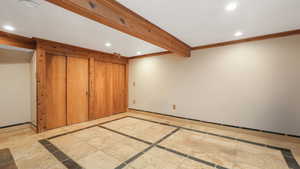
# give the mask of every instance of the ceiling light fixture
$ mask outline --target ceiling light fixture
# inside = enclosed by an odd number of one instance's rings
[[[139,51],[138,50],[137,55],[141,55],[143,53]]]
[[[26,6],[31,8],[36,7],[40,5],[39,3],[33,0],[20,0],[18,1]]]
[[[105,43],[106,48],[107,47],[109,47],[113,44],[109,43]]]
[[[14,31],[15,29],[13,26],[9,25],[4,25],[3,28],[4,29],[8,31]]]
[[[234,11],[237,7],[237,3],[236,2],[232,2],[228,4],[225,9],[228,11]]]
[[[239,31],[235,33],[234,36],[238,37],[243,35],[243,33]]]

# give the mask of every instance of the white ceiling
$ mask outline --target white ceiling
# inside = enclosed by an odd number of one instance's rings
[[[195,46],[237,39],[237,37],[233,36],[236,31],[241,31],[245,34],[239,38],[244,38],[290,30],[295,29],[300,29],[300,0],[147,0],[119,0],[117,1],[129,8],[163,29],[185,42],[191,46]],[[238,6],[235,11],[229,12],[225,10],[225,6],[231,2],[236,2]]]
[[[112,53],[116,52],[124,56],[132,56],[136,55],[139,50],[144,54],[148,53],[164,51],[164,49],[162,49],[146,42],[123,33],[73,13],[49,3],[44,0],[35,0],[40,4],[38,7],[32,8],[26,6],[19,2],[19,0],[1,0],[0,11],[0,29],[5,31],[1,26],[8,24],[13,26],[17,29],[11,33],[17,34],[29,37],[37,37],[69,44],[87,48]],[[109,42],[113,45],[109,48],[104,45]]]
[[[300,29],[300,0],[191,0],[187,1],[181,0],[116,0],[124,5],[152,22],[191,46],[195,46],[261,35],[296,29]],[[2,0],[0,8],[0,30],[5,23],[17,27],[13,33],[31,37],[37,37],[78,46],[111,53],[116,52],[126,56],[136,56],[138,50],[144,54],[163,51],[165,50],[141,40],[130,36],[88,19],[51,4],[43,0],[34,0],[40,3],[39,7],[31,8],[27,7],[15,0]],[[226,5],[231,2],[237,2],[238,6],[235,11],[229,12],[224,9]],[[233,36],[236,31],[242,31],[244,35],[237,37]],[[113,45],[109,48],[105,46],[108,41]]]

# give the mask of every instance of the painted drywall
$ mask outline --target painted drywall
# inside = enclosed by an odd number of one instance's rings
[[[31,120],[32,124],[37,125],[36,120],[37,122],[37,114],[36,109],[37,111],[36,107],[37,109],[36,100],[37,102],[36,97],[37,99],[36,93],[36,89],[37,91],[36,86],[36,52],[34,52],[34,53],[31,60],[30,64],[31,84],[30,82],[31,90]]]
[[[30,65],[30,60],[33,53],[27,52],[16,51],[4,49],[0,49],[0,76],[1,80],[0,85],[0,127],[26,122],[29,122],[31,119],[31,89],[30,82],[31,84]]]
[[[185,58],[177,56],[173,54],[131,60],[129,72],[129,107],[131,108],[196,119],[206,121],[246,127],[290,134],[300,135],[300,54],[300,35],[295,35],[287,37],[258,41],[201,50],[192,51],[192,58]],[[176,104],[177,109],[172,111],[172,104]]]

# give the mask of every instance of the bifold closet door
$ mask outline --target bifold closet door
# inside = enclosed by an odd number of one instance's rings
[[[67,61],[67,124],[69,125],[86,121],[88,121],[88,106],[89,86],[89,62],[88,58],[82,57],[72,56],[68,56]]]
[[[116,64],[105,62],[95,60],[95,65],[95,100],[94,111],[91,116],[93,120],[95,119],[111,115],[116,113],[125,112],[126,108],[125,107],[125,80],[126,74],[125,69],[125,65],[120,64]]]
[[[112,64],[112,74],[113,98],[113,112],[114,114],[117,113],[125,112],[126,111],[125,104],[125,83],[126,72],[125,65],[123,64]]]
[[[113,88],[112,83],[112,64],[95,60],[95,70],[94,68],[95,74],[95,81],[94,79],[95,85],[95,94],[94,107],[95,105],[94,111],[92,115],[92,119],[95,119],[108,116],[112,114],[113,112],[113,102],[112,97],[113,99],[112,92]]]
[[[66,57],[64,56],[59,56],[47,54],[46,59],[46,82],[47,80],[46,87],[46,122],[46,129],[51,129],[61,127],[66,125]]]

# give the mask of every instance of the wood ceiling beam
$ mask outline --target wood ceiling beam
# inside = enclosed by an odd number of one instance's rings
[[[36,43],[34,39],[21,36],[5,32],[1,31],[0,32],[0,44],[5,45],[17,47],[29,49],[36,49]]]
[[[191,52],[191,47],[170,34],[129,9],[114,0],[46,0],[49,2],[78,14],[123,32],[158,46],[181,56],[189,57]]]

